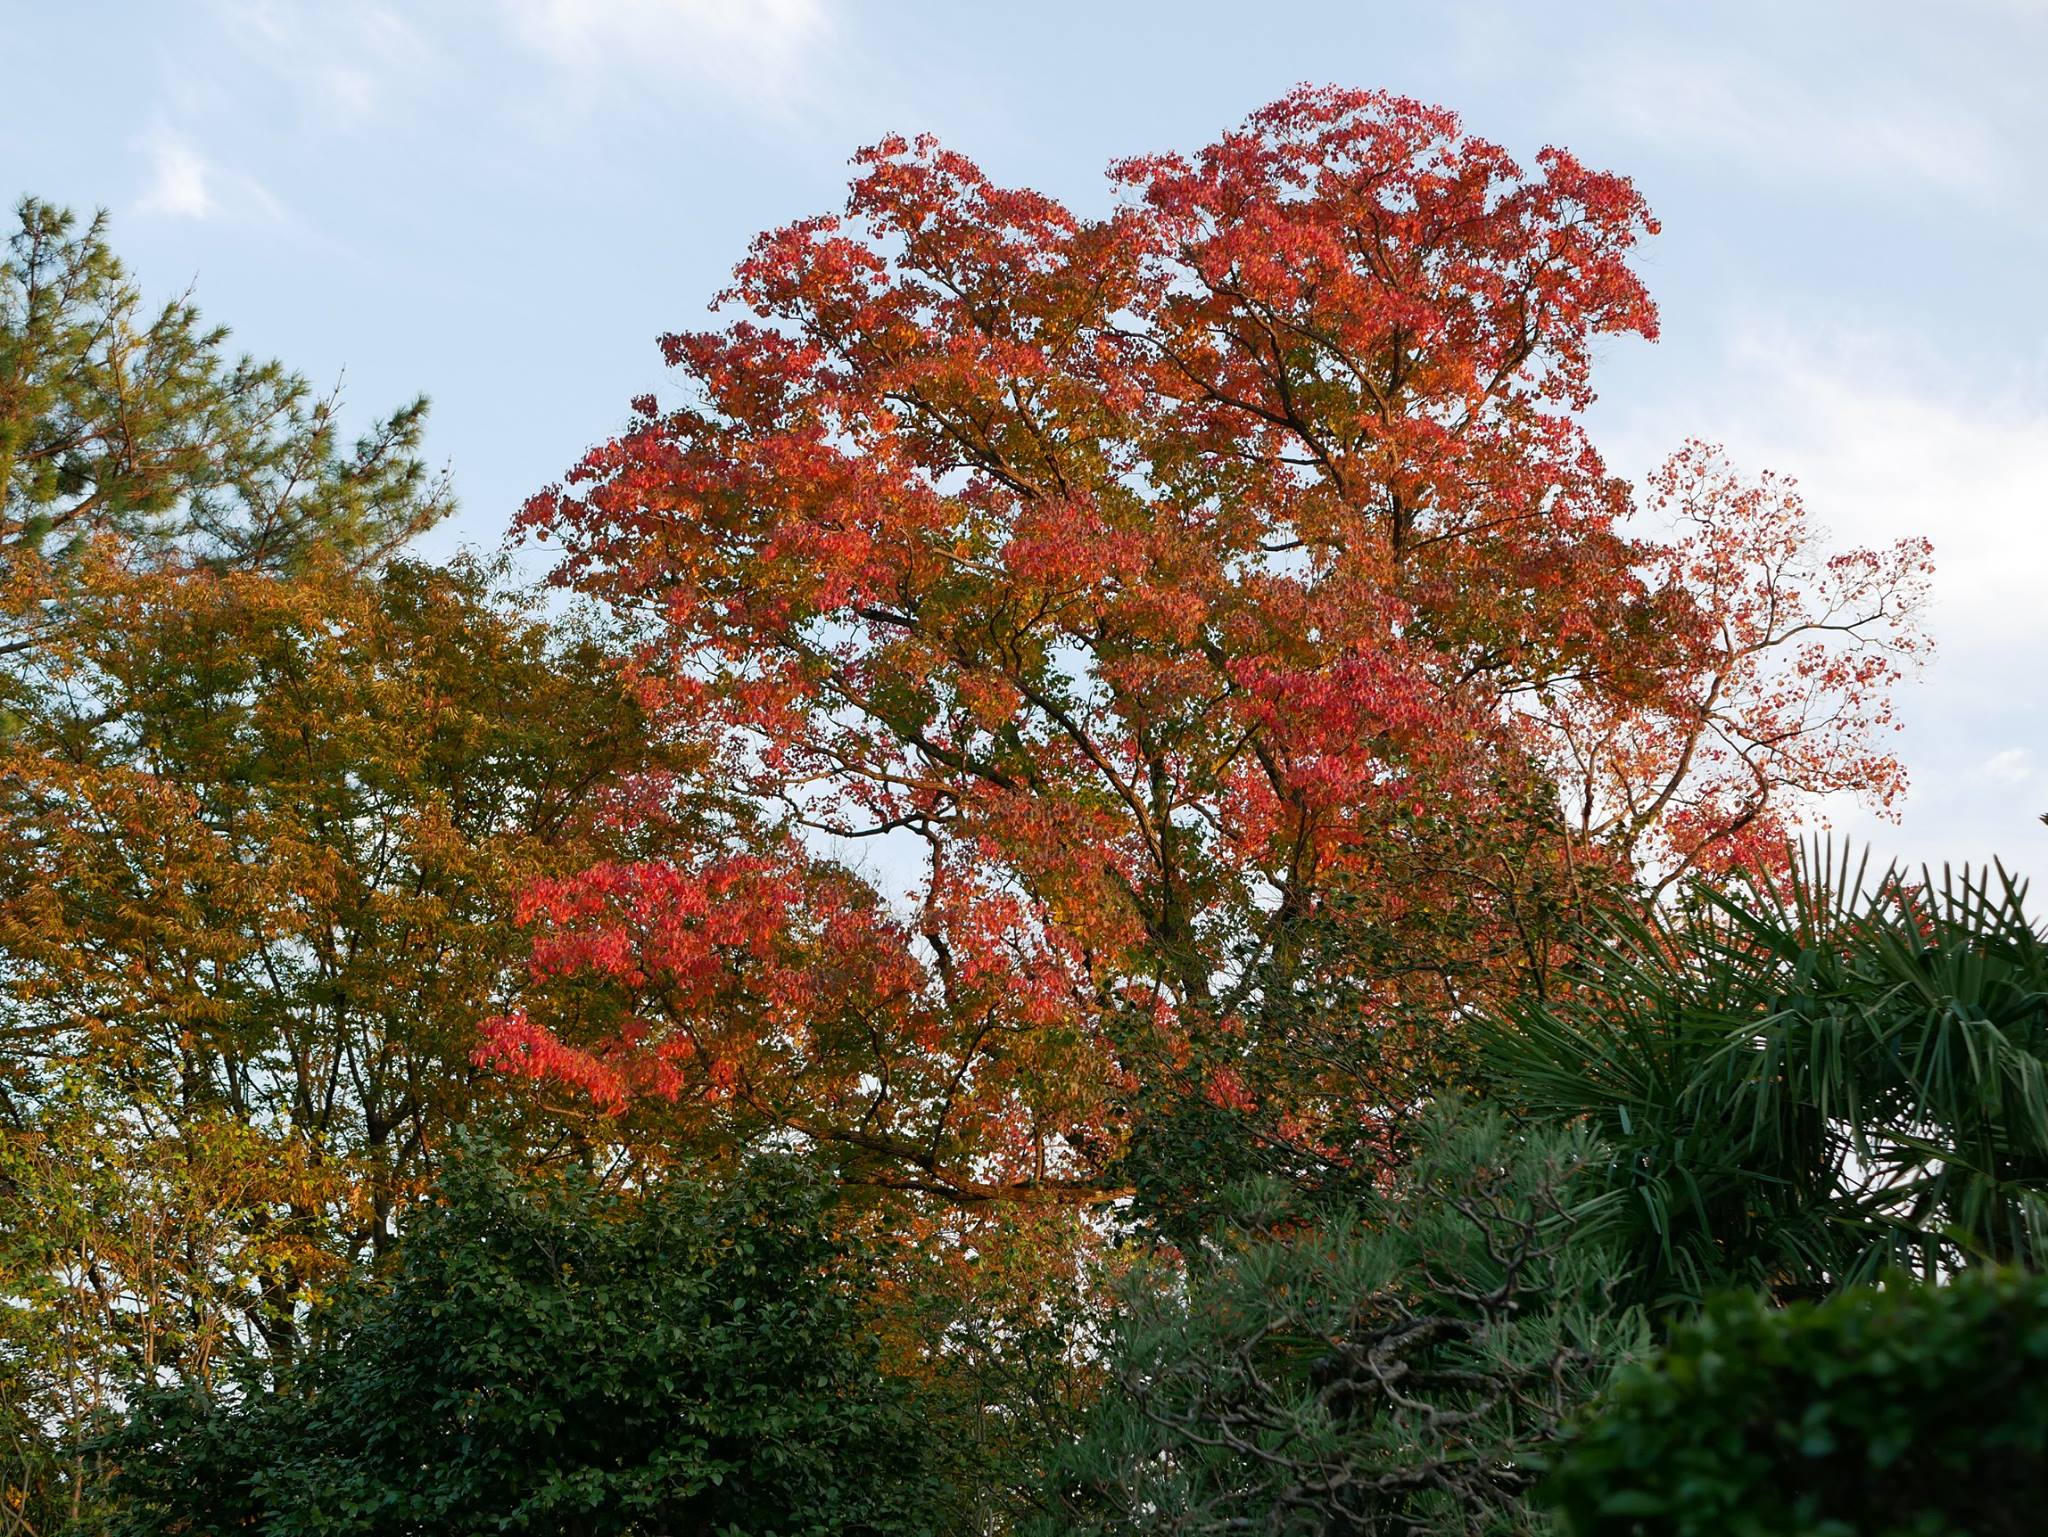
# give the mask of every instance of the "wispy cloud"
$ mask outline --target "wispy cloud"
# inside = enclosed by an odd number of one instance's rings
[[[513,40],[546,60],[579,91],[599,87],[606,78],[685,80],[770,111],[787,110],[804,87],[817,54],[833,33],[832,17],[823,0],[497,0]]]
[[[1721,405],[1771,460],[1802,475],[1835,525],[1862,538],[1926,533],[1937,542],[1940,616],[1956,634],[1991,644],[2030,643],[2035,658],[2048,657],[2048,605],[2041,601],[2042,572],[2048,571],[2048,410],[2037,381],[1973,379],[1937,347],[1878,331],[1816,330],[1754,322],[1736,327],[1727,352],[1729,386],[1751,392],[1753,406]]]
[[[212,169],[193,147],[171,133],[159,133],[144,142],[143,151],[149,162],[149,180],[136,205],[139,212],[174,218],[203,220],[219,212],[219,204],[211,188]]]
[[[2017,169],[2006,137],[1962,102],[1929,100],[1904,86],[1881,93],[1864,86],[1852,92],[1782,75],[1752,61],[1647,47],[1605,54],[1587,72],[1580,95],[1587,114],[1643,142],[1695,158],[1732,158],[1769,177],[1829,176],[1883,184],[1906,179],[1961,195],[1980,195],[2011,182]]]
[[[229,37],[264,74],[287,85],[300,110],[330,128],[353,129],[380,117],[395,96],[423,83],[433,51],[424,34],[397,9],[382,3],[313,7],[272,0],[215,0],[215,8]]]
[[[1977,777],[1995,784],[2010,786],[2025,784],[2034,779],[2033,755],[2028,749],[2021,747],[2009,747],[1995,752],[1981,764],[1977,772]]]

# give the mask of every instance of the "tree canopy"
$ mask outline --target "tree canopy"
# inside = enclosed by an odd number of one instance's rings
[[[517,897],[535,878],[665,846],[662,821],[611,815],[622,798],[689,818],[661,789],[677,762],[618,680],[597,627],[537,616],[493,561],[428,565],[393,548],[446,510],[445,494],[416,458],[417,409],[377,427],[359,455],[337,453],[333,412],[278,366],[233,362],[182,301],[149,323],[100,234],[30,201],[0,291],[0,456],[7,462],[0,663],[0,1404],[29,1463],[16,1488],[77,1486],[58,1454],[97,1412],[158,1381],[210,1382],[250,1342],[280,1360],[299,1347],[308,1303],[391,1246],[398,1212],[424,1188],[454,1127],[481,1113],[540,1159],[574,1152],[574,1124],[539,1124],[472,1060],[479,1021],[516,1003],[530,984]]]
[[[187,297],[149,308],[92,221],[24,200],[0,283],[0,1537],[513,1531],[607,1534],[1495,1534],[2017,1530],[2038,1503],[2042,1435],[2026,1385],[2048,1220],[2048,944],[2014,875],[1872,870],[1787,836],[1847,794],[1888,815],[1906,783],[1889,743],[1892,687],[1922,652],[1928,544],[1833,548],[1788,482],[1689,441],[1637,486],[1610,470],[1587,427],[1600,352],[1657,335],[1643,252],[1658,226],[1633,184],[1554,148],[1520,162],[1442,109],[1380,92],[1301,87],[1197,151],[1122,159],[1092,211],[1005,186],[935,140],[888,138],[857,155],[845,209],[762,234],[705,328],[662,339],[675,382],[525,505],[508,536],[555,551],[552,592],[519,584],[509,555],[427,560],[409,542],[452,505],[423,460],[419,401],[344,442],[339,396],[228,348]]]
[[[665,1097],[860,1149],[872,1180],[968,1200],[1113,1198],[1133,1098],[1164,1088],[1229,1106],[1252,1100],[1263,1018],[1322,983],[1327,914],[1379,946],[1350,945],[1351,1058],[1390,1069],[1263,1086],[1275,1134],[1309,1151],[1407,1093],[1401,1074],[1433,1056],[1430,1020],[1546,983],[1577,920],[1616,891],[1777,862],[1800,794],[1854,789],[1888,805],[1903,777],[1880,743],[1887,687],[1914,648],[1925,544],[1826,554],[1787,485],[1742,478],[1702,445],[1681,449],[1638,509],[1583,430],[1599,338],[1655,335],[1655,310],[1630,261],[1655,224],[1631,183],[1548,149],[1528,171],[1444,111],[1376,92],[1300,89],[1194,156],[1148,155],[1113,165],[1114,211],[1096,219],[1008,187],[934,141],[889,139],[860,154],[846,210],[762,235],[734,277],[729,325],[665,339],[682,402],[638,401],[632,426],[527,505],[521,525],[565,549],[556,580],[606,603],[639,638],[632,676],[650,711],[771,817],[766,837],[707,845],[685,861],[606,865],[535,890],[542,968],[612,983],[638,1015],[629,1031],[597,1038],[529,1012],[495,1027],[500,1065],[581,1085],[601,1104]],[[909,894],[887,904],[845,851],[866,846]],[[1668,514],[1668,539],[1625,530],[1636,510]]]
[[[75,561],[100,535],[120,535],[130,556],[161,561],[174,551],[242,569],[277,569],[315,546],[361,564],[386,557],[451,510],[449,492],[417,457],[427,404],[417,399],[377,422],[350,448],[339,438],[338,390],[323,396],[281,363],[229,354],[226,329],[207,325],[188,293],[151,310],[107,242],[103,212],[81,227],[73,214],[31,197],[21,199],[0,271],[0,557],[10,584],[28,582],[39,568]]]

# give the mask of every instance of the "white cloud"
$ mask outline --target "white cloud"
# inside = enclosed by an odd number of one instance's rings
[[[218,167],[177,131],[159,126],[137,142],[148,164],[147,182],[135,205],[138,213],[199,221],[228,216],[278,222],[286,218],[282,204],[252,176]]]
[[[498,0],[511,36],[586,90],[607,75],[682,76],[769,109],[785,109],[802,86],[811,59],[832,34],[831,18],[822,0]]]
[[[1934,540],[1942,643],[1956,637],[2007,645],[2034,640],[2048,653],[2048,375],[1997,377],[1932,344],[1902,333],[1808,322],[1755,312],[1733,314],[1715,328],[1719,343],[1711,354],[1689,358],[1684,392],[1619,414],[1604,439],[1616,463],[1639,473],[1691,435],[1722,443],[1745,468],[1779,470],[1796,478],[1810,510],[1841,539],[1858,544],[1920,534]]]
[[[2027,783],[2033,778],[2032,755],[2025,747],[2010,747],[1998,751],[1983,762],[1977,771],[1977,777],[1997,784],[2016,785]]]
[[[210,168],[197,151],[178,137],[166,133],[157,135],[143,146],[150,165],[149,182],[137,204],[138,211],[176,218],[207,219],[219,211],[219,205],[210,188]]]
[[[432,51],[423,36],[404,16],[386,4],[355,4],[321,7],[287,4],[280,0],[216,0],[216,9],[231,38],[264,73],[286,83],[299,107],[328,126],[349,130],[383,114],[393,93],[421,82]]]
[[[2048,601],[2044,601],[2044,574],[2048,574],[2048,405],[2017,382],[2005,388],[1974,380],[1939,351],[1873,333],[1803,333],[1789,326],[1739,326],[1728,350],[1729,375],[1756,398],[1752,411],[1722,409],[1735,430],[1755,438],[1766,462],[1800,476],[1815,510],[1842,534],[1859,539],[1925,534],[1935,541],[1938,570],[1937,616],[1957,639],[1988,647],[2029,646],[2032,659],[2048,658]]]
[[[1703,158],[1735,158],[1771,177],[1811,177],[1815,172],[1888,186],[1908,178],[1958,194],[1979,195],[2012,181],[2017,173],[2008,140],[1961,102],[1933,102],[1904,87],[1890,92],[1830,90],[1735,59],[1639,49],[1604,55],[1585,77],[1581,93],[1586,112],[1639,140]]]

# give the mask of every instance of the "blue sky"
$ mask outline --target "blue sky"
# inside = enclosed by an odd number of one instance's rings
[[[1914,790],[1897,829],[1845,814],[1837,824],[1911,860],[2002,857],[2025,872],[2048,873],[2048,553],[2048,0],[1752,4],[1280,3],[868,3],[862,0],[0,0],[9,94],[0,109],[0,189],[113,212],[115,245],[156,295],[188,285],[243,346],[345,386],[359,415],[425,391],[436,401],[431,452],[452,467],[465,510],[435,546],[495,544],[517,503],[620,421],[627,398],[662,382],[653,337],[694,323],[755,231],[840,203],[848,154],[886,132],[932,130],[1006,181],[1039,187],[1086,211],[1105,207],[1104,164],[1127,153],[1195,146],[1302,79],[1386,87],[1445,104],[1523,157],[1552,141],[1637,180],[1665,225],[1643,267],[1663,310],[1664,340],[1609,348],[1594,430],[1618,468],[1640,474],[1689,434],[1721,441],[1741,464],[1791,473],[1817,516],[1845,543],[1925,531],[1937,542],[1936,659],[1901,696]]]

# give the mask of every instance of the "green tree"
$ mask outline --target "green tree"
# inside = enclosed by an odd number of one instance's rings
[[[1697,1321],[1680,1326],[1661,1357],[1622,1373],[1586,1428],[1574,1439],[1544,1491],[1578,1537],[2011,1537],[2040,1531],[2048,1490],[2048,1279],[2010,1270],[1984,1268],[1935,1287],[1905,1281],[1848,1290],[1821,1303],[1775,1308],[1755,1292],[1714,1298]]]
[[[344,453],[333,410],[275,364],[233,363],[183,300],[147,319],[101,232],[27,203],[0,288],[0,1085],[0,1413],[19,1428],[19,1463],[0,1468],[0,1534],[41,1531],[91,1498],[77,1433],[94,1414],[151,1382],[206,1382],[242,1346],[282,1361],[298,1347],[306,1304],[390,1246],[397,1213],[424,1188],[454,1127],[483,1118],[543,1156],[586,1140],[574,1116],[542,1125],[520,1094],[471,1061],[478,1022],[533,995],[517,899],[537,878],[657,848],[693,815],[668,789],[679,759],[656,742],[594,629],[536,616],[498,568],[470,560],[435,568],[392,553],[448,505],[415,453],[422,407],[408,407]],[[574,1015],[609,1003],[567,988],[553,1002]]]
[[[1109,1344],[1110,1384],[1087,1432],[1063,1459],[1045,1532],[1224,1534],[1512,1533],[1538,1529],[1524,1499],[1564,1423],[1639,1346],[1640,1324],[1607,1300],[1608,1256],[1580,1240],[1579,1178],[1598,1151],[1580,1132],[1513,1133],[1498,1116],[1436,1114],[1392,1192],[1337,1214],[1302,1212],[1287,1186],[1254,1187],[1239,1218],[1191,1250],[1120,1316]]]
[[[881,1374],[859,1302],[873,1278],[870,1263],[832,1235],[818,1185],[792,1164],[758,1163],[718,1190],[696,1177],[673,1177],[642,1193],[610,1193],[586,1175],[518,1179],[490,1161],[463,1159],[410,1226],[388,1285],[353,1287],[321,1321],[314,1346],[275,1387],[252,1383],[241,1396],[182,1393],[153,1397],[106,1450],[119,1463],[117,1535],[260,1531],[276,1537],[499,1531],[583,1537],[702,1532],[738,1537],[870,1537],[946,1530],[945,1440],[906,1386]]]
[[[104,213],[81,226],[70,212],[24,197],[0,269],[0,558],[10,579],[25,579],[27,566],[73,561],[105,534],[123,535],[149,560],[178,552],[245,569],[280,568],[314,543],[361,566],[388,555],[450,510],[448,495],[416,456],[427,407],[418,399],[376,423],[351,449],[340,438],[335,395],[318,396],[303,377],[275,362],[228,355],[226,330],[205,324],[188,294],[151,311],[107,243]]]

